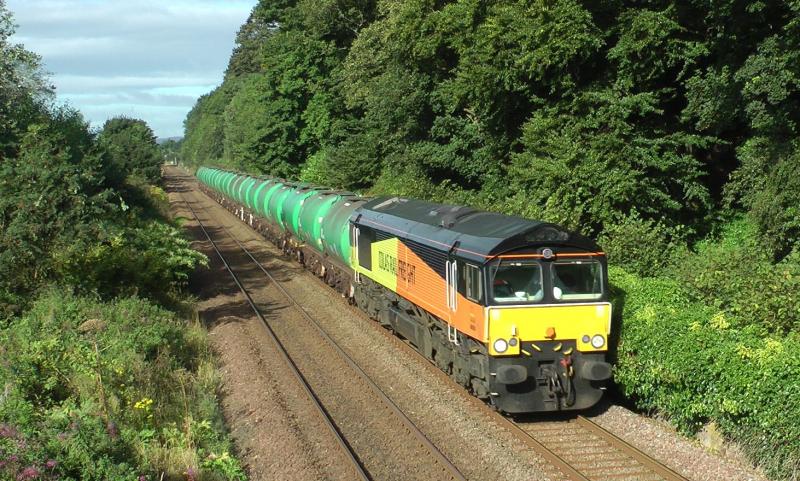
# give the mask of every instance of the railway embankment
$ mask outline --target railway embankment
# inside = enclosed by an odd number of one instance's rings
[[[691,435],[711,429],[720,431],[732,444],[717,444],[716,449],[742,449],[750,459],[770,473],[781,478],[795,479],[800,463],[800,387],[796,380],[800,374],[800,336],[795,332],[773,332],[756,322],[741,323],[741,317],[694,300],[687,287],[674,280],[637,277],[618,268],[611,268],[611,280],[617,288],[618,313],[625,317],[619,323],[621,331],[614,379],[625,397],[644,411],[656,413],[674,424],[681,432]],[[770,302],[753,298],[752,303]]]
[[[126,141],[151,154],[145,166],[142,159],[112,158],[117,140],[104,130],[98,140],[77,113],[52,113],[42,106],[38,125],[19,139],[9,131],[2,164],[0,242],[0,480],[30,480],[137,479],[141,481],[199,479],[241,480],[245,476],[223,423],[216,395],[220,379],[205,330],[196,321],[185,288],[190,273],[206,259],[190,247],[179,226],[165,215],[169,208],[166,195],[160,187],[160,159],[154,139],[132,138],[131,129],[152,134],[143,122],[125,119],[112,123],[114,135],[127,136]]]

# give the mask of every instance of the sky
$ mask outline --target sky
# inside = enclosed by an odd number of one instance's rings
[[[145,120],[159,137],[183,136],[183,119],[199,97],[220,84],[233,47],[236,33],[258,0],[6,0],[6,6],[13,14],[18,27],[14,40],[42,57],[44,66],[57,90],[58,99],[80,110],[93,127],[100,127],[109,118],[121,115]]]

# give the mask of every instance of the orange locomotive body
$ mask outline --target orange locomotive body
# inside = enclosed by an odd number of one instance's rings
[[[604,255],[590,239],[566,231],[555,225],[454,206],[443,205],[398,198],[381,198],[365,203],[351,218],[351,264],[355,272],[356,300],[384,324],[398,332],[462,384],[507,413],[583,409],[595,404],[602,395],[602,383],[610,377],[611,369],[605,358],[610,327],[611,307],[607,299],[607,272]]]

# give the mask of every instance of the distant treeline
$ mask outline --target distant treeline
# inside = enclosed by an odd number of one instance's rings
[[[242,27],[222,85],[199,100],[186,119],[181,155],[187,165],[212,165],[294,178],[369,193],[391,193],[459,203],[563,224],[599,239],[609,256],[621,329],[616,377],[620,390],[641,408],[666,414],[679,428],[692,432],[712,420],[773,475],[789,478],[800,469],[800,404],[800,385],[793,381],[800,372],[800,139],[800,1],[585,1],[261,0]]]

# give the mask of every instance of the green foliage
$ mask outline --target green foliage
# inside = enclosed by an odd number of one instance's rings
[[[447,24],[464,14],[463,9],[469,8],[475,27],[462,21],[456,24],[460,27],[458,31],[444,32],[456,37],[449,42],[458,59],[456,75],[442,83],[442,90],[451,96],[452,106],[470,112],[496,134],[518,135],[520,126],[535,104],[548,97],[555,98],[573,92],[582,81],[579,66],[593,58],[604,44],[601,32],[594,23],[590,12],[578,2],[570,0],[561,0],[553,2],[535,1],[498,2],[482,13],[476,2],[467,2],[463,5],[454,4],[442,12],[441,29],[451,29]]]
[[[119,117],[107,120],[96,141],[109,153],[112,171],[120,173],[117,182],[123,181],[126,175],[138,175],[152,183],[159,182],[161,175],[160,168],[164,160],[159,151],[154,133],[144,121],[123,117]]]
[[[686,256],[683,240],[683,233],[677,228],[671,228],[660,222],[642,219],[634,209],[631,215],[621,218],[618,222],[608,226],[598,240],[608,256],[608,262],[612,265],[620,266],[633,273],[643,277],[653,277],[663,273],[664,268],[673,264],[677,261],[677,256]]]
[[[509,172],[519,195],[529,198],[532,206],[544,207],[543,217],[588,233],[595,232],[636,208],[646,218],[664,218],[673,225],[686,220],[699,221],[709,210],[711,201],[708,189],[702,182],[704,174],[701,164],[688,152],[705,144],[698,136],[655,132],[645,136],[640,126],[643,120],[663,115],[653,94],[640,94],[621,97],[611,91],[587,93],[564,108],[552,107],[538,110],[525,126],[522,139],[526,151],[515,156]]]
[[[60,110],[52,113],[48,123],[31,125],[19,143],[21,154],[0,164],[0,247],[0,288],[3,314],[8,315],[24,306],[23,299],[41,286],[53,282],[72,283],[77,290],[98,292],[108,297],[134,292],[164,300],[175,294],[185,282],[190,271],[205,258],[194,252],[175,229],[165,224],[141,186],[135,187],[129,184],[109,185],[106,173],[119,167],[94,142],[82,117],[74,111]],[[140,217],[149,216],[151,221],[141,222]]]
[[[88,123],[73,109],[47,103],[46,78],[40,73],[37,56],[8,40],[14,30],[10,14],[0,1],[0,68],[3,73],[0,83],[0,185],[0,295],[3,317],[21,306],[9,310],[9,303],[16,303],[43,285],[60,279],[56,264],[71,262],[64,257],[69,250],[78,259],[84,255],[77,246],[85,247],[115,236],[127,239],[129,230],[136,248],[147,250],[143,240],[148,238],[165,259],[164,252],[174,246],[177,258],[186,257],[185,242],[159,245],[154,238],[157,230],[175,240],[174,231],[154,223],[139,226],[137,216],[142,215],[146,202],[123,182],[130,176],[137,175],[152,183],[159,179],[161,158],[151,129],[143,121],[123,118],[109,120],[97,139],[90,131]],[[177,286],[189,267],[173,259],[157,269],[162,277],[162,286]],[[157,284],[154,272],[144,274],[152,284]],[[176,273],[166,272],[173,267],[178,268]]]
[[[198,265],[206,265],[207,259],[204,255],[194,250],[178,229],[157,221],[152,221],[135,226],[117,227],[111,226],[103,231],[102,237],[87,244],[72,244],[57,254],[55,260],[62,282],[75,286],[83,292],[96,292],[106,299],[118,296],[140,295],[165,301],[178,294],[186,285],[190,275]]]
[[[184,160],[194,165],[217,162],[254,172],[296,176],[308,161],[321,183],[366,191],[387,174],[408,169],[437,185],[448,184],[468,198],[494,199],[494,209],[557,221],[595,236],[633,215],[678,230],[689,243],[711,230],[724,191],[730,204],[751,211],[778,258],[788,253],[797,238],[793,186],[775,206],[765,201],[775,194],[743,184],[781,185],[794,176],[794,157],[786,146],[795,134],[800,109],[797,103],[800,8],[795,2],[692,4],[579,3],[571,0],[496,2],[362,1],[280,2],[260,1],[240,32],[224,84],[197,104],[188,117]],[[731,187],[724,183],[735,170]]]
[[[757,225],[746,219],[738,219],[727,225],[719,238],[711,238],[697,245],[697,255],[684,256],[681,262],[673,269],[672,276],[686,286],[692,298],[722,311],[727,315],[731,324],[738,327],[752,326],[773,334],[800,332],[800,297],[796,295],[800,287],[800,251],[788,256],[779,263],[773,263],[770,248],[761,242]]]
[[[21,155],[7,159],[0,165],[0,260],[0,291],[23,294],[27,293],[53,277],[53,267],[50,260],[55,244],[96,237],[101,227],[95,223],[95,219],[106,216],[118,208],[113,193],[104,185],[105,157],[92,147],[85,145],[90,138],[84,129],[84,138],[77,140],[70,138],[71,124],[83,121],[79,114],[72,112],[59,118],[55,116],[48,124],[32,124],[19,143]]]
[[[224,434],[215,394],[219,384],[203,328],[178,322],[172,314],[143,299],[127,298],[104,304],[97,299],[135,294],[174,304],[193,269],[205,261],[166,219],[166,193],[147,182],[159,181],[162,158],[151,130],[141,121],[122,118],[109,120],[97,139],[77,110],[50,104],[45,80],[38,68],[38,57],[8,41],[13,30],[11,17],[0,0],[0,265],[0,478],[53,480],[158,479],[182,480],[187,475],[202,480],[245,479],[241,466],[228,454],[232,445]],[[43,295],[25,315],[19,316],[42,291]],[[76,291],[92,297],[75,297]]]
[[[103,304],[89,298],[75,297],[64,291],[52,291],[44,295],[21,319],[0,332],[3,360],[0,364],[0,384],[5,388],[0,404],[0,475],[14,479],[26,466],[65,480],[135,479],[139,476],[154,479],[184,480],[186,471],[193,470],[203,480],[243,480],[242,467],[228,455],[232,444],[223,433],[221,417],[214,394],[218,386],[213,359],[204,330],[198,326],[187,326],[165,311],[143,300],[132,298]]]
[[[800,143],[796,141],[789,144],[776,144],[767,137],[753,137],[738,150],[743,164],[733,173],[731,181],[726,187],[729,204],[733,204],[737,201],[748,209],[748,215],[758,228],[761,243],[777,261],[788,254],[800,241],[800,174]]]
[[[682,430],[693,433],[706,422],[714,420],[724,433],[744,446],[752,458],[772,476],[789,479],[800,463],[800,426],[796,421],[800,413],[800,385],[790,381],[800,374],[800,336],[795,332],[785,336],[765,336],[759,325],[738,326],[728,314],[699,302],[693,302],[691,293],[676,281],[661,279],[642,279],[617,268],[611,268],[612,281],[620,292],[620,302],[624,302],[624,317],[614,378],[625,394],[642,409],[665,415]]]
[[[52,96],[52,90],[41,70],[41,60],[39,56],[27,50],[22,45],[11,42],[11,38],[15,31],[15,26],[11,14],[6,8],[4,0],[0,0],[0,159],[17,153],[17,145],[20,135],[24,134],[30,124],[35,123],[42,113],[44,102]]]
[[[222,117],[226,106],[235,92],[232,84],[224,84],[208,94],[201,96],[184,121],[185,133],[181,148],[181,158],[188,165],[198,165],[202,163],[221,159],[223,154],[223,124]]]
[[[182,145],[182,139],[174,140],[176,139],[167,139],[158,145],[159,150],[164,162],[168,163],[177,164],[179,159]]]
[[[36,69],[35,57],[20,47],[7,44],[10,19],[0,3],[0,58],[15,62],[18,85],[3,87],[5,92],[15,89],[13,97],[19,102],[7,104],[2,116],[13,128],[3,133],[2,160],[0,164],[0,318],[6,318],[22,309],[36,290],[51,283],[73,283],[73,287],[81,292],[94,291],[109,297],[133,292],[165,300],[178,291],[195,265],[202,260],[172,228],[164,224],[163,205],[160,212],[142,184],[160,179],[161,156],[150,128],[142,121],[123,118],[108,120],[97,139],[89,130],[88,124],[78,112],[70,108],[44,104],[34,86],[45,83]]]
[[[616,77],[615,86],[623,91],[656,92],[665,88],[667,82],[680,79],[699,58],[708,54],[706,46],[700,41],[688,40],[688,30],[679,23],[678,10],[674,4],[661,11],[656,11],[645,8],[629,8],[621,11],[616,27],[620,33],[615,45],[608,50],[607,57],[613,67]]]
[[[298,148],[298,132],[296,127],[300,120],[293,117],[299,113],[290,99],[270,97],[271,86],[265,78],[258,76],[252,76],[242,80],[242,85],[226,108],[225,117],[224,155],[227,160],[249,171],[268,171],[281,176],[294,175],[292,164],[298,164],[293,158]]]

